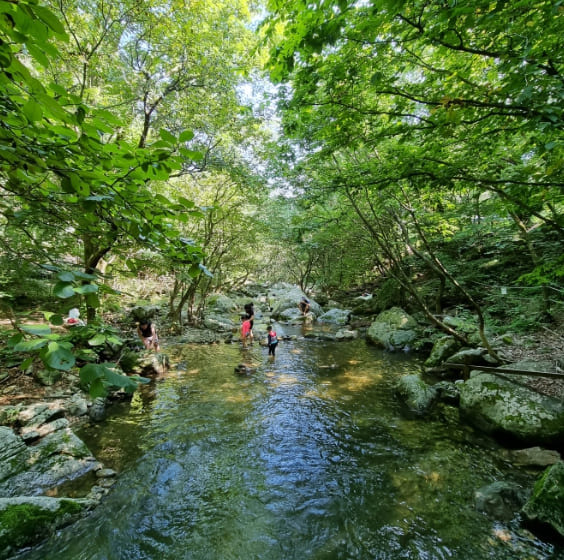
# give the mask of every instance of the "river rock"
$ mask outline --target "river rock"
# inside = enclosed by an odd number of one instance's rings
[[[460,407],[462,412],[477,428],[493,435],[504,436],[523,443],[552,445],[564,441],[564,402],[538,393],[520,383],[515,383],[503,376],[486,373],[473,372],[470,379],[460,385]]]
[[[338,340],[352,340],[358,338],[359,334],[357,330],[353,330],[341,329],[335,334],[335,339]]]
[[[351,316],[351,312],[345,309],[333,308],[324,313],[317,318],[318,321],[324,323],[331,323],[343,326],[350,322]]]
[[[102,421],[105,417],[106,413],[106,399],[103,397],[98,397],[93,400],[88,410],[88,415],[90,419],[94,422],[98,422]]]
[[[445,367],[449,367],[449,364],[463,364],[471,366],[474,365],[488,366],[492,367],[498,364],[498,362],[490,356],[485,348],[464,348],[451,355],[445,362]]]
[[[553,528],[562,538],[564,535],[564,462],[559,461],[544,472],[536,483],[531,496],[523,508],[523,512],[528,520],[542,524],[546,524]]]
[[[214,331],[219,332],[231,332],[235,328],[239,325],[237,325],[227,317],[215,315],[206,315],[203,321],[204,328]]]
[[[284,285],[279,288],[277,284],[271,292],[274,294],[271,296],[272,312],[272,317],[276,319],[293,320],[302,317],[298,305],[302,297],[306,297],[310,302],[310,311],[316,318],[323,314],[323,310],[319,304],[311,298],[305,295],[299,287],[295,286]]]
[[[7,427],[0,427],[0,486],[0,497],[11,497],[19,495],[38,495],[61,484],[65,481],[77,478],[96,468],[98,464],[84,443],[67,427],[61,427],[43,437],[35,444],[31,446],[26,446],[24,440]]]
[[[430,410],[437,398],[437,390],[423,381],[420,375],[416,374],[410,374],[401,377],[396,387],[396,391],[410,409],[419,414],[423,414]]]
[[[18,415],[17,421],[20,426],[27,426],[31,425],[35,426],[39,426],[44,423],[60,418],[64,417],[65,412],[64,408],[57,402],[53,403],[35,403],[22,409]]]
[[[444,361],[455,353],[460,348],[460,344],[453,336],[444,336],[436,340],[430,354],[424,364],[427,367],[435,367],[441,365]]]
[[[237,304],[234,300],[227,296],[223,294],[211,294],[207,299],[206,303],[208,309],[216,312],[221,315],[224,315],[236,312],[238,308]]]
[[[0,485],[7,479],[19,472],[26,463],[29,457],[29,451],[22,438],[13,432],[11,428],[4,426],[0,426]]]
[[[411,348],[418,336],[417,329],[417,322],[401,308],[394,307],[379,314],[367,331],[367,340],[390,351],[402,350],[407,351]]]
[[[493,519],[501,521],[508,521],[514,518],[525,502],[526,498],[525,492],[522,487],[514,483],[510,483],[505,481],[497,481],[481,488],[475,492],[476,509],[485,513]]]
[[[559,453],[554,450],[544,449],[538,446],[529,448],[516,450],[508,450],[507,453],[509,459],[515,464],[520,466],[537,467],[546,467],[555,464],[560,461],[561,458]]]
[[[14,497],[10,498],[0,498],[0,560],[10,558],[18,549],[38,543],[54,530],[69,523],[78,515],[94,506],[96,502],[86,499],[57,498],[47,497]]]

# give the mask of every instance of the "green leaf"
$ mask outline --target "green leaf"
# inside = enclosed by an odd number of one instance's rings
[[[106,341],[106,336],[102,334],[98,333],[92,338],[88,340],[88,344],[91,346],[98,346],[103,345]]]
[[[41,106],[32,99],[29,99],[23,107],[22,109],[27,119],[31,122],[36,122],[41,120],[43,116],[43,112]]]
[[[72,284],[64,282],[58,282],[54,287],[53,291],[56,296],[62,299],[65,299],[74,296],[75,294]]]
[[[193,139],[194,137],[194,132],[190,130],[185,130],[180,134],[179,139],[180,142],[187,142]]]
[[[23,371],[27,370],[32,364],[34,359],[33,357],[29,357],[23,361],[20,365],[20,369]]]
[[[69,350],[63,347],[58,342],[50,342],[46,349],[45,347],[40,354],[41,358],[45,365],[53,369],[67,371],[73,367],[75,363],[75,357]]]
[[[45,339],[35,339],[33,340],[29,340],[23,341],[15,345],[13,349],[17,352],[29,352],[40,349],[47,345],[49,341]]]
[[[39,324],[35,325],[23,325],[19,328],[24,331],[30,334],[41,336],[48,335],[46,334],[51,334],[51,330],[49,325],[43,324]]]
[[[87,284],[77,287],[75,287],[74,290],[76,293],[84,295],[85,294],[90,294],[98,292],[98,286],[95,284]]]
[[[68,283],[69,282],[73,282],[75,278],[75,276],[72,272],[68,271],[63,271],[57,274],[57,278],[62,282]]]
[[[34,5],[32,8],[36,15],[45,23],[56,33],[60,35],[65,35],[65,30],[63,25],[58,19],[51,11],[46,8],[42,6]]]
[[[159,132],[160,137],[166,142],[170,143],[175,144],[177,140],[175,136],[171,133],[165,129],[160,129]]]

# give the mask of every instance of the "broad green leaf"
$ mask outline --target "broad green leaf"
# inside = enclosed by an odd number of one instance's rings
[[[97,334],[92,338],[88,340],[88,344],[91,346],[98,346],[103,345],[106,341],[106,336],[102,334],[98,333],[100,334]]]
[[[179,139],[180,142],[188,142],[194,138],[194,132],[191,130],[185,130],[180,134]]]
[[[28,352],[36,350],[42,348],[48,344],[48,340],[44,339],[36,339],[32,340],[23,341],[19,343],[14,347],[14,351],[21,352]]]
[[[53,291],[56,296],[62,299],[66,299],[75,295],[75,292],[72,285],[68,283],[64,282],[58,282],[54,287]]]
[[[57,274],[57,278],[62,282],[69,283],[69,282],[73,282],[75,280],[75,276],[72,272],[68,271],[62,271]]]
[[[77,287],[75,287],[74,290],[76,293],[84,295],[85,294],[90,294],[98,292],[98,286],[95,284],[87,284]]]
[[[31,122],[36,122],[41,120],[43,115],[43,110],[42,112],[41,106],[32,99],[29,99],[23,107],[23,111],[27,119]]]
[[[41,351],[40,355],[43,362],[49,367],[57,370],[68,371],[75,365],[75,357],[69,350],[63,347],[56,342],[51,342],[48,346]]]
[[[36,325],[20,325],[20,329],[30,334],[41,336],[48,335],[46,334],[51,334],[51,330],[49,325],[43,324],[38,324]]]
[[[159,133],[160,137],[166,142],[170,143],[175,144],[177,140],[175,136],[167,130],[160,128]]]

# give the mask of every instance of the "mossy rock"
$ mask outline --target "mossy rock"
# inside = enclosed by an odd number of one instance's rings
[[[14,498],[0,498],[0,560],[11,557],[18,549],[36,544],[45,538],[55,529],[69,523],[75,516],[94,504],[90,500],[42,497],[16,497]]]
[[[534,486],[532,495],[523,508],[523,512],[527,518],[531,521],[549,525],[564,538],[564,461],[559,462],[546,469]]]

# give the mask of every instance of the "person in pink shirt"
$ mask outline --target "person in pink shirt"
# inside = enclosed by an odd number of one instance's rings
[[[250,339],[251,346],[253,341],[253,336],[251,326],[251,321],[245,314],[242,318],[241,331],[241,338],[243,347],[247,347],[246,346],[247,339]]]

